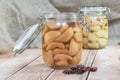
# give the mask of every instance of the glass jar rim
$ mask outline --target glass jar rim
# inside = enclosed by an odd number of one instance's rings
[[[84,6],[80,8],[80,11],[98,11],[102,12],[107,11],[107,8],[109,7],[103,6],[98,5],[96,6]]]
[[[105,6],[101,6],[97,5],[98,6],[83,6],[80,8],[79,9],[79,15],[85,16],[85,15],[98,16],[105,16],[110,13],[110,9],[109,8]]]
[[[64,22],[73,21],[77,21],[77,13],[73,12],[67,12],[57,13],[51,12],[53,13],[45,13],[44,16],[44,20],[47,22],[59,22],[63,21]]]
[[[77,17],[77,13],[73,12],[65,12],[59,13],[51,12],[49,13],[45,13],[44,16],[46,18],[53,16],[56,17],[63,17],[68,16]]]

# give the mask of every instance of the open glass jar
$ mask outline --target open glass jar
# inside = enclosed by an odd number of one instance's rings
[[[97,49],[104,48],[106,46],[108,39],[108,20],[106,15],[108,12],[109,8],[100,6],[84,6],[86,7],[82,7],[79,12],[80,12],[80,16],[82,16],[84,21],[89,29],[85,29],[84,27],[83,31],[83,48],[92,49]]]
[[[16,43],[15,47],[14,48],[15,53],[22,53],[32,42],[40,32],[40,28],[42,28],[42,51],[43,59],[45,63],[46,64],[51,67],[58,68],[64,67],[68,67],[79,63],[81,59],[82,49],[82,26],[79,22],[77,18],[77,14],[75,13],[62,13],[58,14],[54,13],[48,13],[50,14],[45,14],[40,23],[35,25],[31,28],[26,31],[19,39]]]
[[[65,13],[57,14],[54,13],[50,14],[45,14],[45,19],[44,26],[42,30],[42,49],[44,62],[49,66],[54,67],[66,67],[77,64],[80,62],[82,50],[82,27],[78,21],[77,20],[77,14],[75,13]]]

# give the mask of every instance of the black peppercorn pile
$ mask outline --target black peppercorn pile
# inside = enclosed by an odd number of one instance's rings
[[[78,65],[74,66],[69,69],[64,70],[63,73],[66,74],[83,74],[83,73],[88,71],[95,72],[97,71],[97,67],[84,67],[86,66],[79,64],[81,65]]]

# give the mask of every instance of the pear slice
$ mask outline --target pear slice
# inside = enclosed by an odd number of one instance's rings
[[[101,38],[100,37],[98,41],[100,48],[101,48],[105,47],[107,43],[107,39]]]
[[[61,54],[65,54],[69,55],[69,51],[66,49],[62,49],[56,48],[58,49],[54,49],[53,52],[54,55]]]
[[[78,43],[72,38],[70,43],[70,47],[69,52],[71,53],[68,53],[72,56],[73,56],[78,53],[80,49],[80,44],[82,43]]]
[[[52,41],[53,43],[53,39],[54,40],[59,36],[62,34],[58,31],[50,31],[46,33],[44,37],[44,39],[45,43],[49,45]]]
[[[43,59],[45,63],[49,66],[53,66],[54,64],[52,51],[50,50],[47,52],[43,51],[43,55],[42,53],[43,57]]]
[[[82,53],[81,54],[82,50],[79,51],[81,52],[79,52],[72,58],[73,59],[68,62],[72,65],[80,64],[78,63],[81,61]]]
[[[82,42],[82,34],[78,33],[75,33],[73,36],[76,41],[78,42]]]
[[[68,29],[55,40],[55,41],[62,42],[68,42],[71,38],[73,35],[73,30],[74,29],[70,28]]]
[[[49,29],[45,24],[42,31],[42,36],[44,36],[49,30]]]
[[[60,60],[62,61],[55,62],[55,65],[63,67],[68,66],[68,64],[67,60]]]
[[[65,49],[65,47],[63,43],[57,42],[52,42],[51,45],[50,43],[46,49],[46,51],[51,50],[56,48]]]
[[[59,29],[61,28],[61,23],[53,22],[48,22],[44,23],[48,26],[48,28],[52,30]]]
[[[58,54],[54,56],[54,60],[56,61],[65,60],[72,60],[72,57],[65,54]]]
[[[89,30],[94,31],[98,31],[102,28],[99,26],[93,26],[89,28],[91,29]]]
[[[108,38],[108,31],[102,30],[100,30],[96,32],[93,32],[93,34],[100,38],[102,37],[106,39]]]
[[[92,33],[89,33],[88,38],[88,40],[92,42],[96,42],[98,39],[98,37]]]
[[[98,49],[99,48],[99,44],[97,42],[95,43],[88,43],[88,48],[94,49]]]
[[[59,31],[61,33],[65,32],[65,31],[70,27],[66,24],[62,26]]]

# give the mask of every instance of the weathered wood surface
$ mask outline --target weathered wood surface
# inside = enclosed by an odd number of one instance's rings
[[[25,67],[41,56],[41,51],[38,49],[32,49],[30,50],[26,50],[23,54],[19,55],[15,56],[17,57],[13,57],[13,54],[9,54],[1,55],[0,58],[0,80],[5,80],[11,76]]]
[[[119,73],[120,75],[120,45],[110,45],[106,47],[106,48],[98,50],[83,50],[82,57],[82,59],[81,64],[88,65],[86,66],[91,66],[92,63],[93,62],[93,64],[92,66],[96,66],[98,67],[98,71],[96,72],[86,73],[83,75],[75,75],[77,74],[71,75],[66,75],[61,72],[64,70],[58,70],[52,69],[45,65],[42,58],[41,53],[41,49],[31,49],[27,50],[22,54],[15,57],[12,56],[12,54],[8,54],[2,55],[0,57],[0,80],[119,80],[120,78]],[[96,56],[94,62],[92,61],[92,60],[96,54]]]
[[[23,54],[15,56],[17,57],[13,57],[11,56],[13,55],[9,54],[10,55],[9,58],[7,54],[7,58],[4,59],[5,58],[2,58],[0,60],[1,60],[0,65],[0,72],[1,70],[0,76],[0,80],[40,80],[49,79],[47,80],[51,79],[49,80],[54,79],[58,78],[57,77],[56,75],[62,74],[59,77],[58,75],[59,79],[60,80],[61,80],[62,75],[64,75],[63,78],[64,78],[65,80],[67,75],[65,75],[61,72],[63,71],[61,70],[55,70],[48,67],[44,64],[41,54],[41,50],[39,49],[31,49],[33,50],[28,50],[23,53]],[[89,55],[90,55],[95,51],[84,50],[83,53],[82,62],[80,63],[84,64],[88,63]],[[78,79],[82,76],[81,75],[77,76],[79,75],[74,75],[70,77],[68,77],[69,80],[73,78],[71,77]],[[3,62],[3,59],[5,60]]]
[[[89,76],[88,80],[120,80],[120,44],[119,46],[115,45],[117,46],[112,45],[114,46],[107,46],[107,47],[103,49],[98,51],[96,58],[94,62],[93,66],[97,66],[98,67],[98,71],[94,73],[90,73]]]

